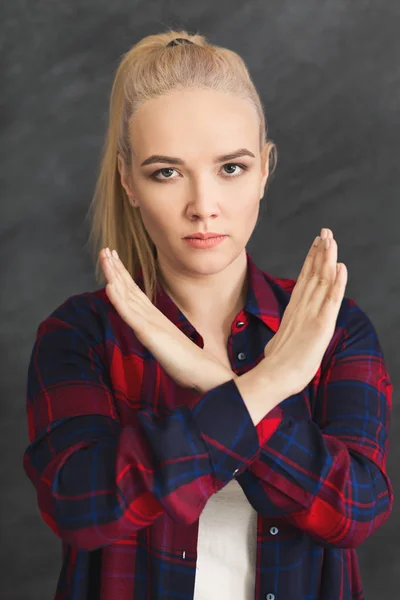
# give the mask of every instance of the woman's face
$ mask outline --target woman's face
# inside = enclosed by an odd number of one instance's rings
[[[268,174],[265,148],[261,157],[259,146],[259,120],[255,109],[250,103],[231,94],[201,89],[189,89],[168,94],[148,101],[139,108],[130,123],[130,136],[132,152],[132,165],[128,171],[118,156],[121,180],[134,205],[139,207],[144,224],[150,237],[157,248],[158,260],[176,271],[203,274],[219,271],[232,262],[244,249],[255,227]],[[228,236],[221,244],[209,249],[193,249],[183,238],[198,232],[218,232]],[[244,155],[223,160],[216,157],[233,153],[243,148],[254,156]],[[148,160],[154,155],[163,155],[171,158],[161,159]]]

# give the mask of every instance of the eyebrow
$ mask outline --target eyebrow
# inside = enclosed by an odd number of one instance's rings
[[[179,165],[185,165],[185,162],[181,159],[177,157],[171,157],[163,155],[152,155],[141,163],[141,167],[147,165],[154,163],[169,163]],[[246,155],[255,158],[255,155],[246,148],[242,148],[232,153],[220,156],[214,158],[214,163],[231,160]]]

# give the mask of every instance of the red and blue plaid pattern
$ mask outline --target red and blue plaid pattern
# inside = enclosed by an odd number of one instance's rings
[[[117,313],[103,289],[71,296],[39,324],[29,364],[27,383],[27,412],[30,442],[23,456],[23,468],[35,487],[40,515],[62,542],[62,565],[54,600],[193,600],[199,517],[209,497],[235,477],[258,515],[256,582],[253,600],[364,600],[356,548],[387,520],[393,507],[393,491],[386,470],[392,397],[392,386],[375,329],[365,312],[352,300],[344,296],[333,336],[316,376],[302,392],[285,399],[255,427],[233,379],[202,395],[177,385]],[[227,347],[233,370],[238,376],[253,368],[263,357],[263,349],[278,329],[296,280],[275,278],[259,269],[246,251],[249,283],[246,305],[233,322]],[[160,285],[155,305],[179,328],[202,348],[203,339]],[[135,282],[144,290],[141,270]]]

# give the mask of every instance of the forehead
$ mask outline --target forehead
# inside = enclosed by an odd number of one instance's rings
[[[188,156],[223,154],[225,150],[244,146],[258,148],[260,122],[255,107],[248,101],[232,94],[211,90],[195,89],[176,91],[147,101],[140,107],[130,121],[131,145],[138,157],[150,153],[173,153],[180,156],[184,153]]]

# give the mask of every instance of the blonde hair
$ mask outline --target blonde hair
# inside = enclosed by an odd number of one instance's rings
[[[131,163],[131,154],[129,132],[129,121],[141,105],[148,100],[178,89],[193,87],[229,92],[248,100],[255,106],[260,119],[260,153],[267,143],[269,167],[268,185],[277,163],[277,150],[275,144],[267,138],[266,121],[262,103],[242,58],[231,50],[208,43],[205,37],[197,33],[190,35],[186,30],[169,30],[163,33],[146,36],[123,55],[116,72],[110,96],[108,129],[105,138],[97,181],[88,213],[91,218],[89,240],[94,261],[96,282],[104,286],[107,281],[102,270],[99,258],[100,249],[107,247],[116,249],[124,265],[135,281],[141,267],[145,293],[153,303],[159,276],[156,247],[145,229],[139,210],[130,204],[118,170],[118,152],[128,167]],[[180,44],[167,48],[168,43],[176,38],[190,39],[194,44]]]

